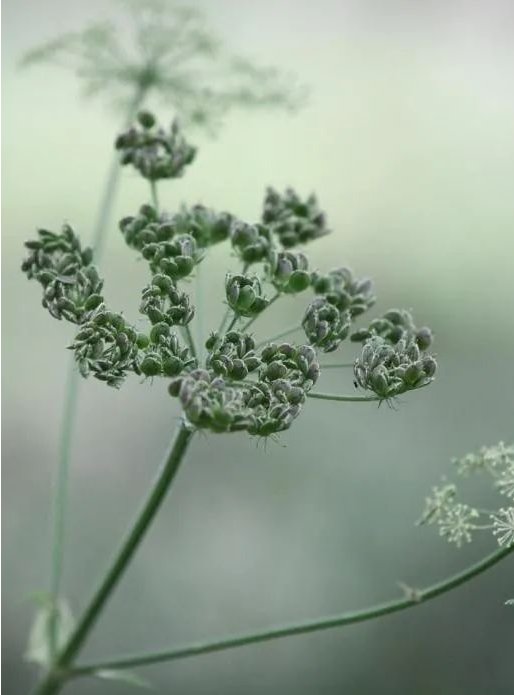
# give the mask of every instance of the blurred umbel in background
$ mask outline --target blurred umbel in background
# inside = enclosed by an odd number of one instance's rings
[[[502,2],[421,6],[398,2],[220,2],[202,4],[212,25],[231,46],[263,63],[290,67],[312,91],[307,105],[295,115],[268,112],[228,114],[216,140],[200,139],[201,159],[162,201],[165,208],[200,202],[256,220],[266,185],[318,193],[334,233],[312,247],[313,263],[326,269],[336,256],[356,271],[372,274],[384,309],[409,297],[417,314],[436,331],[440,378],[432,389],[404,401],[396,412],[383,407],[310,403],[302,423],[266,450],[243,438],[198,438],[167,503],[88,645],[85,657],[158,648],[357,607],[398,594],[397,581],[423,586],[461,568],[493,547],[485,541],[457,551],[415,524],[427,490],[447,469],[448,458],[512,436],[513,384],[512,264],[513,174],[512,5]],[[71,73],[46,67],[22,73],[16,67],[19,57],[34,45],[106,15],[104,3],[26,2],[4,2],[4,491],[4,685],[8,693],[26,692],[35,674],[21,659],[34,609],[29,596],[46,586],[48,549],[47,522],[63,391],[69,327],[51,322],[39,306],[39,291],[18,272],[23,243],[39,224],[56,229],[66,217],[84,237],[91,238],[99,192],[119,118],[91,100],[81,101]],[[508,561],[472,583],[412,612],[349,628],[152,668],[145,672],[160,693],[326,693],[509,694],[512,684],[513,609],[502,604],[512,596],[512,563]],[[92,381],[82,385],[78,432],[74,451],[65,584],[72,606],[81,607],[153,474],[178,415],[164,388],[141,387],[134,379],[118,394]],[[109,273],[109,301],[135,319],[130,287],[144,285],[145,269],[134,263],[127,275],[127,251],[114,224],[148,198],[143,183],[124,171],[102,267]],[[126,686],[84,681],[70,687],[72,693],[126,693]],[[265,320],[271,334],[287,320],[278,305]],[[207,309],[218,324],[219,295],[206,293]],[[330,387],[351,388],[350,376],[330,375]]]

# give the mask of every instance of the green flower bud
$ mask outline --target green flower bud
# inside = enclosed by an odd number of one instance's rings
[[[351,323],[351,318],[349,312],[341,312],[336,307],[323,297],[318,297],[311,302],[306,311],[302,323],[305,333],[311,344],[321,349],[325,352],[330,352],[335,350],[339,345],[348,335]]]
[[[301,253],[295,253],[288,251],[283,251],[271,254],[268,270],[271,280],[277,289],[282,292],[289,293],[298,293],[310,287],[311,277],[308,271],[308,261],[306,256]]]
[[[229,273],[226,278],[225,287],[227,302],[234,312],[240,316],[251,317],[261,312],[268,304],[268,300],[262,296],[262,289],[259,279],[255,276],[233,275]]]

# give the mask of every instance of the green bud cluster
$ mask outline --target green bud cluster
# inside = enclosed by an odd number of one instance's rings
[[[358,330],[352,334],[351,340],[355,342],[363,342],[376,335],[381,337],[392,345],[396,345],[401,339],[413,339],[421,350],[426,350],[433,344],[433,335],[431,329],[427,327],[418,328],[416,327],[411,313],[407,310],[393,309],[387,312],[380,318],[375,319],[371,321],[368,328]]]
[[[239,316],[252,317],[258,314],[264,310],[269,302],[263,295],[261,282],[257,276],[236,275],[228,273],[226,277],[225,286],[226,299],[231,309]]]
[[[157,125],[154,115],[149,112],[140,112],[137,118],[137,125],[131,127],[116,138],[115,148],[121,152],[121,165],[133,165],[144,178],[152,181],[182,177],[186,167],[195,159],[197,149],[187,142],[181,132],[177,121],[173,121],[168,131]]]
[[[208,360],[209,369],[196,369],[186,375],[179,376],[171,381],[169,387],[170,395],[179,398],[187,418],[192,426],[218,432],[232,432],[245,430],[251,435],[268,436],[288,429],[300,412],[306,396],[318,378],[319,370],[315,352],[310,346],[293,346],[285,343],[279,346],[272,343],[263,349],[260,356],[256,356],[250,337],[230,331],[221,342],[216,333],[208,339],[207,346],[212,352]],[[248,373],[256,370],[260,364],[259,381],[225,381],[236,377],[236,373],[231,373],[230,366],[238,360],[245,362],[241,357],[221,359],[230,354],[246,355]],[[236,366],[237,378],[239,373]]]
[[[328,299],[324,297],[316,297],[308,306],[303,318],[302,325],[306,335],[312,345],[319,348],[324,352],[331,352],[337,349],[339,345],[348,335],[351,324],[351,316],[349,311],[342,311]]]
[[[70,348],[73,350],[82,376],[87,377],[91,373],[98,379],[106,382],[109,386],[119,387],[129,370],[139,374],[139,354],[138,335],[135,329],[125,321],[124,316],[106,310],[103,303],[81,326]]]
[[[190,303],[189,297],[186,293],[179,291],[176,286],[168,275],[158,274],[152,278],[151,284],[144,288],[142,295],[142,301],[140,307],[140,312],[148,317],[152,324],[159,324],[163,323],[169,326],[185,326],[193,319],[194,313],[194,309]]]
[[[280,292],[289,293],[298,293],[307,289],[311,283],[311,277],[308,271],[308,260],[305,254],[299,252],[295,253],[290,251],[280,251],[271,253],[269,261],[268,272],[271,280],[274,285]]]
[[[43,295],[42,304],[54,318],[67,320],[73,323],[80,324],[88,313],[97,308],[103,301],[102,293],[103,281],[99,276],[96,267],[91,264],[93,254],[89,248],[82,250],[80,243],[72,228],[68,225],[64,225],[60,234],[45,230],[38,230],[38,238],[25,244],[31,253],[21,266],[29,279],[35,278],[43,287]]]
[[[159,216],[154,208],[149,205],[142,205],[137,216],[124,217],[118,224],[128,245],[140,252],[144,259],[148,261],[151,271],[167,275],[175,281],[191,274],[196,266],[203,258],[203,252],[199,247],[193,235],[188,233],[177,233],[177,227],[173,219],[163,216]]]
[[[324,296],[341,311],[348,311],[353,319],[373,306],[376,301],[371,280],[367,278],[357,279],[349,268],[336,268],[325,274],[314,272],[311,277],[312,286],[315,293]]]
[[[202,429],[208,429],[215,433],[234,432],[248,429],[251,415],[251,411],[245,404],[245,389],[229,385],[220,377],[208,370],[202,369],[196,369],[186,375],[177,377],[169,383],[169,392],[171,396],[179,398],[186,417],[192,426]]]
[[[257,263],[266,259],[271,251],[272,247],[272,240],[271,233],[268,227],[260,224],[249,224],[239,221],[233,223],[231,230],[231,242],[234,249],[244,263],[247,264]]]
[[[348,337],[353,321],[376,302],[371,280],[357,277],[344,266],[324,274],[310,269],[307,254],[292,248],[328,234],[325,219],[313,195],[303,202],[291,188],[282,196],[270,187],[266,193],[261,224],[246,224],[227,212],[218,213],[201,205],[181,208],[176,214],[163,214],[151,205],[142,205],[136,215],[123,218],[118,224],[126,242],[147,261],[151,275],[142,292],[139,310],[146,320],[146,329],[139,331],[120,314],[107,309],[102,295],[103,283],[93,265],[91,249],[84,249],[68,224],[57,234],[41,229],[36,240],[27,243],[29,254],[22,267],[28,277],[37,279],[43,287],[43,303],[54,317],[80,325],[71,347],[83,377],[91,375],[117,388],[129,373],[151,378],[170,378],[169,393],[179,399],[185,418],[192,427],[218,432],[245,431],[254,436],[268,436],[287,430],[298,416],[320,373],[318,352],[332,352]],[[376,393],[379,399],[389,399],[429,383],[434,377],[437,362],[427,351],[433,340],[429,328],[417,329],[409,312],[393,309],[352,335],[352,340],[365,343],[354,367],[356,385]],[[243,272],[225,274],[225,295],[228,309],[219,329],[205,342],[206,356],[197,351],[191,326],[196,310],[180,283],[191,276],[210,246],[227,240],[243,266]],[[131,163],[151,182],[155,194],[155,180],[179,176],[195,154],[174,124],[169,134],[157,127],[154,116],[146,111],[138,116],[138,124],[117,139],[124,163]],[[304,312],[302,324],[309,345],[257,341],[247,331],[262,311],[282,295],[295,295],[312,288],[313,295]],[[319,398],[352,399],[317,393]],[[241,318],[247,319],[242,330],[235,330]],[[265,285],[274,292],[271,301],[266,296]],[[252,275],[245,273],[251,264]]]
[[[420,349],[413,337],[402,337],[396,344],[392,345],[385,339],[379,336],[372,336],[364,344],[360,357],[355,361],[354,372],[357,385],[365,389],[373,391],[380,399],[386,400],[397,396],[409,391],[429,384],[434,378],[437,368],[436,358]]]
[[[202,205],[195,205],[190,208],[184,208],[172,218],[172,225],[178,234],[188,233],[194,238],[199,248],[204,249],[215,244],[225,241],[229,238],[234,220],[234,216],[229,213],[225,212],[218,213]]]
[[[175,228],[170,218],[165,215],[159,215],[155,209],[150,205],[146,204],[141,206],[137,215],[124,217],[119,221],[119,227],[123,235],[128,246],[142,253],[146,245],[169,241],[175,236],[176,232]]]
[[[268,187],[265,196],[262,217],[263,224],[269,225],[283,247],[289,248],[315,240],[330,233],[326,226],[325,214],[319,209],[316,196],[312,195],[308,197],[306,201],[302,201],[293,189],[288,188],[282,196],[273,187]]]
[[[250,335],[234,331],[230,331],[223,336],[217,333],[212,333],[206,343],[206,347],[209,352],[207,359],[207,367],[211,369],[218,375],[229,379],[242,380],[261,366],[261,360],[255,351],[255,341]]]
[[[151,377],[156,376],[174,377],[192,368],[196,367],[196,360],[192,357],[188,348],[181,345],[179,340],[176,334],[170,331],[169,325],[165,323],[158,323],[153,326],[150,332],[150,341],[138,367],[143,375]]]

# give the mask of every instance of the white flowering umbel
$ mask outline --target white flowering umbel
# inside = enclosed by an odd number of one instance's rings
[[[501,442],[495,445],[481,448],[478,452],[469,453],[462,457],[452,459],[457,476],[462,478],[481,473],[499,496],[498,508],[494,509],[486,509],[458,501],[458,486],[452,482],[433,487],[431,495],[426,498],[424,512],[418,524],[434,524],[438,526],[440,535],[460,547],[463,543],[470,542],[476,532],[485,532],[492,533],[500,546],[508,547],[514,544],[514,444],[507,445]]]

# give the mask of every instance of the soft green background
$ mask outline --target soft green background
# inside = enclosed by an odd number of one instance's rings
[[[86,647],[89,658],[182,644],[189,641],[349,609],[398,595],[398,580],[422,586],[459,569],[494,548],[489,538],[459,551],[446,546],[433,531],[414,527],[426,492],[447,470],[450,456],[513,436],[514,6],[510,1],[431,2],[222,0],[203,3],[213,23],[234,47],[261,60],[295,70],[311,88],[310,105],[297,115],[232,113],[216,142],[197,135],[199,158],[183,180],[162,187],[162,199],[170,210],[180,201],[205,203],[256,220],[266,184],[295,186],[302,194],[316,190],[335,234],[311,248],[314,265],[324,268],[345,264],[376,279],[380,311],[401,303],[436,331],[440,374],[434,387],[405,397],[397,408],[309,402],[300,421],[276,443],[260,444],[242,437],[198,437],[160,516]],[[39,226],[55,228],[67,219],[88,239],[119,118],[97,101],[81,101],[73,74],[46,66],[21,73],[15,66],[20,55],[35,44],[112,10],[99,0],[4,0],[3,7],[4,106],[3,110],[4,512],[4,684],[6,695],[26,693],[36,674],[21,658],[33,611],[29,596],[47,586],[49,506],[70,330],[41,311],[39,288],[19,273],[23,242]],[[513,686],[514,609],[502,605],[514,592],[514,564],[510,559],[483,577],[429,605],[370,623],[144,670],[161,694],[210,695],[295,693],[413,695],[508,695]],[[80,418],[74,454],[65,584],[72,606],[79,611],[145,490],[176,422],[177,410],[162,384],[130,380],[119,393],[91,380],[81,385]],[[143,183],[125,170],[103,268],[108,278],[107,295],[113,306],[135,317],[144,268],[123,245],[114,220],[135,210],[149,196]],[[223,271],[235,261],[217,252],[203,278],[207,328],[217,324]],[[125,694],[127,686],[85,680],[68,687],[70,694]],[[266,332],[293,320],[300,306],[286,301],[260,324]],[[323,386],[343,392],[352,389],[350,376],[330,373]],[[342,359],[352,358],[351,346],[343,346]]]

